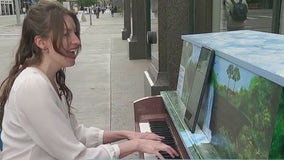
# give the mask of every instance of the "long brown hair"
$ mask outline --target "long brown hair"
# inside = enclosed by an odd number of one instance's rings
[[[47,39],[50,35],[53,37],[52,40],[53,46],[56,52],[63,55],[63,40],[64,28],[66,25],[64,19],[64,15],[69,15],[73,19],[76,26],[76,35],[80,40],[80,24],[76,16],[76,14],[64,8],[59,2],[41,1],[36,5],[31,7],[28,12],[23,22],[20,43],[15,55],[15,61],[7,77],[1,84],[0,89],[0,126],[2,129],[2,122],[4,114],[4,107],[7,100],[13,84],[15,80],[22,70],[29,66],[41,63],[42,57],[42,50],[34,44],[34,40],[35,36],[40,36]],[[59,86],[60,93],[66,98],[69,114],[71,113],[71,104],[73,97],[71,90],[66,86],[65,81],[65,68],[61,68],[56,74],[56,81]],[[80,45],[79,49],[80,51],[81,47]]]

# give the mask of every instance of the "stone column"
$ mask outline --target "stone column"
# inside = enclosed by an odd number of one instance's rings
[[[158,52],[152,53],[151,62],[148,70],[143,73],[145,78],[144,84],[145,96],[156,95],[160,94],[160,91],[165,90],[175,90],[177,82],[180,61],[182,50],[182,44],[181,35],[192,33],[194,29],[193,23],[194,9],[193,0],[158,0],[158,43]]]
[[[280,13],[283,12],[282,8],[284,8],[283,5],[282,0],[275,0],[273,4],[272,21],[272,33],[280,34],[278,33],[282,34],[284,33],[283,24],[284,24],[283,19],[283,14]]]
[[[130,11],[130,0],[125,0],[123,1],[124,11],[124,28],[122,30],[122,40],[127,40],[127,38],[129,38],[131,30],[131,26]]]
[[[134,59],[150,59],[151,57],[151,51],[150,44],[147,43],[146,36],[147,32],[149,29],[149,14],[147,13],[149,4],[150,0],[132,0],[130,1],[131,19],[131,33],[129,39],[128,37],[129,47],[129,59],[133,60]]]

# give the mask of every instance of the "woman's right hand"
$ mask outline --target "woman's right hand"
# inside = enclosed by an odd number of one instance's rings
[[[160,153],[159,151],[164,151],[168,153],[172,158],[178,157],[179,155],[173,148],[165,144],[160,141],[151,140],[141,139],[137,139],[138,143],[138,151],[145,153],[153,154],[160,158],[160,159],[164,159],[164,158]]]

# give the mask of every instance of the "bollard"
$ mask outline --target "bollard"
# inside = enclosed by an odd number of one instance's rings
[[[90,21],[90,25],[92,25],[92,12],[90,7],[89,9]]]

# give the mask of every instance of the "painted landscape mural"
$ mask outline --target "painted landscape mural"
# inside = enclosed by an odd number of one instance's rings
[[[212,74],[212,83],[214,86],[214,100],[211,118],[210,127],[212,134],[211,144],[214,145],[220,157],[225,158],[257,159],[262,158],[277,157],[274,153],[270,153],[270,149],[279,144],[275,141],[273,145],[271,145],[273,136],[283,140],[283,138],[273,134],[274,129],[282,91],[282,87],[274,83],[259,76],[257,76],[238,66],[230,63],[216,56],[215,58],[214,70]],[[279,124],[282,128],[279,132],[283,133],[283,115],[279,115],[282,124]]]
[[[276,118],[275,128],[274,131],[270,153],[269,158],[272,159],[284,159],[284,93],[282,88],[282,91],[280,103]]]
[[[254,73],[218,56],[215,56],[210,85],[207,89],[203,102],[202,108],[199,116],[198,125],[203,131],[191,134],[191,139],[194,145],[189,145],[190,152],[196,157],[211,159],[284,159],[284,98],[283,87]],[[184,41],[177,90],[177,95],[181,98],[181,102],[186,106],[188,105],[188,99],[192,91],[192,80],[195,73],[196,63],[198,59],[201,48]],[[181,119],[183,119],[183,114],[180,114]],[[184,139],[187,139],[188,134],[186,134]],[[180,132],[185,133],[182,129]]]

